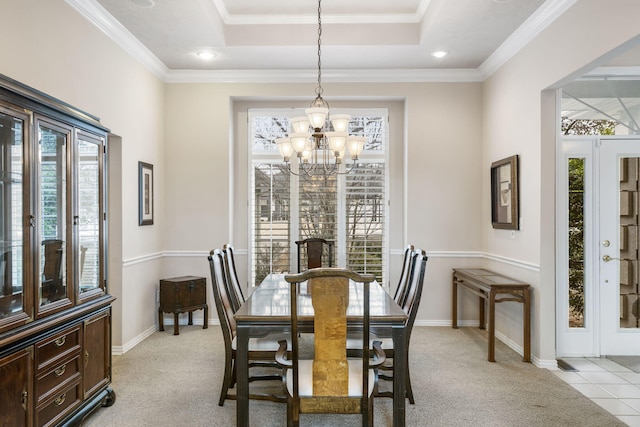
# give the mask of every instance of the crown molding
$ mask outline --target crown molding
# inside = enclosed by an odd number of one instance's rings
[[[340,83],[408,83],[431,82],[481,82],[483,77],[474,69],[369,69],[349,70],[345,69],[337,70],[323,70],[323,83],[329,82]],[[305,83],[317,81],[317,70],[173,70],[168,72],[164,80],[167,83]]]
[[[560,16],[564,13],[578,1],[576,0],[547,0],[544,4],[530,16],[519,28],[500,45],[493,54],[482,63],[478,70],[484,81],[500,68]]]
[[[322,22],[326,24],[381,24],[412,23],[416,24],[420,22],[431,0],[422,0],[415,13],[381,14],[372,14],[360,13],[356,15],[335,15],[322,13]],[[263,15],[233,15],[228,12],[222,0],[212,0],[225,25],[271,25],[294,24],[316,24],[318,19],[317,14],[291,14],[287,15],[271,14],[267,16]]]
[[[151,72],[164,81],[169,71],[169,69],[124,27],[116,20],[95,0],[66,0],[64,1],[113,40],[126,52]]]

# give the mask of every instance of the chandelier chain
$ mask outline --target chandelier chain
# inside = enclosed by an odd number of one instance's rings
[[[323,91],[321,83],[321,38],[322,34],[321,15],[321,0],[318,0],[318,85],[315,92],[320,97]]]

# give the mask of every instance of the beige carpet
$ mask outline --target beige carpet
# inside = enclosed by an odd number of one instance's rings
[[[412,338],[410,364],[416,404],[407,406],[406,426],[581,426],[624,426],[624,424],[548,371],[520,361],[521,357],[499,341],[496,345],[496,363],[486,362],[486,332],[475,328],[415,327]],[[180,336],[172,336],[172,328],[154,334],[123,356],[113,356],[113,387],[118,398],[112,407],[99,409],[83,424],[88,427],[127,426],[181,426],[226,427],[235,425],[236,402],[227,400],[223,408],[217,405],[221,383],[224,351],[220,328],[212,326],[204,330],[199,326],[180,326]],[[275,427],[286,425],[286,405],[277,403],[251,400],[250,405],[251,426]],[[302,415],[301,426],[360,426],[360,416]],[[392,399],[380,398],[375,400],[375,426],[392,426]],[[252,390],[281,386],[276,383],[252,383]]]

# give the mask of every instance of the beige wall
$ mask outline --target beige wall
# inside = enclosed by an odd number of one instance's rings
[[[482,235],[484,251],[498,259],[489,263],[493,268],[530,281],[534,287],[534,301],[533,320],[534,327],[533,354],[540,360],[555,360],[555,260],[554,256],[555,180],[555,147],[558,128],[555,124],[556,115],[548,110],[556,106],[553,93],[542,92],[568,77],[574,78],[605,61],[609,52],[639,34],[637,18],[640,14],[640,3],[632,0],[622,1],[580,0],[566,13],[557,20],[483,84],[483,169],[488,170],[491,162],[515,154],[521,155],[520,187],[522,228],[511,240],[510,232],[492,229],[490,225],[490,208],[488,204],[483,205]],[[502,309],[497,328],[510,334],[509,318],[517,318],[521,310]],[[489,175],[484,174],[483,191],[486,200],[489,196]],[[524,265],[514,267],[511,263],[514,259]]]
[[[397,217],[390,221],[406,221],[407,237],[402,230],[391,237],[392,265],[397,265],[405,244],[410,243],[431,252],[427,276],[429,295],[421,306],[420,317],[422,324],[447,324],[450,320],[450,268],[467,260],[459,258],[481,250],[480,218],[478,214],[481,203],[481,170],[478,160],[481,155],[481,85],[477,83],[434,83],[430,84],[324,84],[324,96],[331,102],[331,93],[341,97],[341,107],[358,106],[358,100],[383,107],[387,98],[392,105],[402,102],[405,116],[397,118],[406,129],[391,143],[406,144],[407,180],[407,218]],[[281,106],[289,99],[289,105],[298,104],[301,99],[313,99],[313,84],[168,84],[166,90],[166,196],[165,215],[176,220],[167,227],[165,236],[167,250],[178,252],[164,258],[163,267],[164,274],[197,274],[209,277],[208,266],[203,254],[228,242],[233,242],[239,256],[239,271],[241,282],[247,282],[246,251],[248,246],[246,230],[246,215],[235,214],[231,218],[230,207],[235,205],[234,212],[246,211],[246,198],[238,200],[238,194],[245,194],[246,178],[236,174],[235,183],[242,190],[234,191],[231,144],[247,144],[246,135],[232,121],[230,104],[234,102],[246,110],[252,99],[259,101],[262,108],[266,104]],[[390,197],[392,203],[403,203],[404,195],[392,192],[404,191],[401,186],[394,186]],[[186,264],[185,257],[190,254],[201,257]],[[391,277],[392,283],[397,280],[398,269]],[[238,114],[239,120],[246,120],[246,115]],[[245,151],[241,162],[247,162]]]

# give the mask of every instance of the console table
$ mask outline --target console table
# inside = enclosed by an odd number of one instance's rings
[[[453,269],[452,292],[452,327],[457,329],[457,295],[458,285],[462,285],[469,290],[479,296],[479,329],[485,329],[485,300],[489,304],[488,335],[488,361],[495,362],[495,303],[511,301],[523,303],[524,347],[523,362],[531,362],[530,349],[531,332],[530,323],[530,285],[515,280],[485,269]]]

